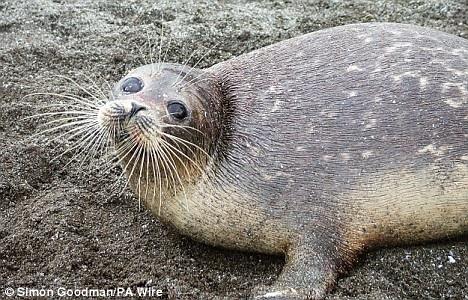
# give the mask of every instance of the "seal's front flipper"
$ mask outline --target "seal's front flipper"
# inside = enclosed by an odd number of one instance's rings
[[[271,286],[265,287],[265,286],[254,289],[251,299],[322,299],[335,283],[338,274],[338,270],[340,263],[336,256],[337,251],[335,247],[323,247],[323,239],[321,247],[316,244],[306,243],[293,247],[288,250],[286,257],[286,263],[277,281]]]

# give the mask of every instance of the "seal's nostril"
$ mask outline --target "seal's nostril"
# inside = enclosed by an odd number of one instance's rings
[[[131,109],[128,116],[129,116],[129,118],[133,117],[135,115],[140,111],[148,109],[146,107],[135,102],[132,102],[131,105]]]

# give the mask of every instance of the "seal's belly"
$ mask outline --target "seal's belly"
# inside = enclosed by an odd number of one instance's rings
[[[468,231],[468,166],[462,162],[456,162],[449,168],[433,164],[417,170],[402,169],[396,172],[380,172],[364,179],[355,188],[344,195],[350,204],[345,217],[346,233],[350,242],[370,246],[396,244],[427,240],[431,240],[450,237],[462,234]]]
[[[232,249],[256,251],[264,253],[279,254],[286,250],[290,236],[288,226],[277,219],[271,219],[271,216],[258,205],[259,199],[255,199],[250,195],[244,194],[238,189],[231,189],[227,183],[223,190],[214,190],[210,183],[206,183],[195,186],[185,186],[185,192],[181,191],[174,197],[166,197],[160,211],[159,208],[159,199],[150,196],[145,202],[149,209],[164,222],[177,228],[181,233],[189,236],[196,240],[213,245]]]

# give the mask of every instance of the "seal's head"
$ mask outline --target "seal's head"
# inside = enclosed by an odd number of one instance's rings
[[[217,86],[209,73],[199,70],[172,64],[154,64],[140,67],[132,71],[114,86],[110,100],[100,108],[98,115],[98,123],[102,130],[113,142],[120,160],[128,175],[132,178],[132,173],[137,174],[139,169],[146,168],[154,168],[140,173],[153,174],[155,178],[146,179],[154,182],[167,180],[166,186],[183,185],[183,181],[192,180],[194,173],[202,172],[204,166],[214,150],[221,131],[219,119],[220,115]]]

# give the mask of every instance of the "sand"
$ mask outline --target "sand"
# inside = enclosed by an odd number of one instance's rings
[[[71,146],[64,138],[52,141],[49,134],[36,135],[47,118],[25,119],[21,118],[50,110],[47,106],[60,100],[50,96],[24,96],[36,92],[87,94],[59,75],[69,77],[88,89],[95,83],[107,95],[109,91],[106,81],[111,84],[133,68],[161,57],[164,61],[183,63],[191,56],[188,64],[205,67],[260,47],[304,33],[342,24],[375,21],[393,21],[422,25],[468,38],[467,0],[431,1],[320,1],[260,1],[172,1],[50,0],[20,1],[0,0],[0,293],[7,288],[82,288],[151,287],[163,290],[163,298],[176,299],[246,298],[254,285],[273,283],[283,265],[283,258],[218,249],[195,242],[159,222],[139,204],[128,189],[122,190],[123,180],[117,180],[122,169],[110,166],[104,159],[96,158],[93,163],[72,161],[73,151],[56,158]],[[328,299],[468,299],[467,266],[468,247],[465,239],[416,246],[382,249],[362,256],[354,269],[341,277]]]

